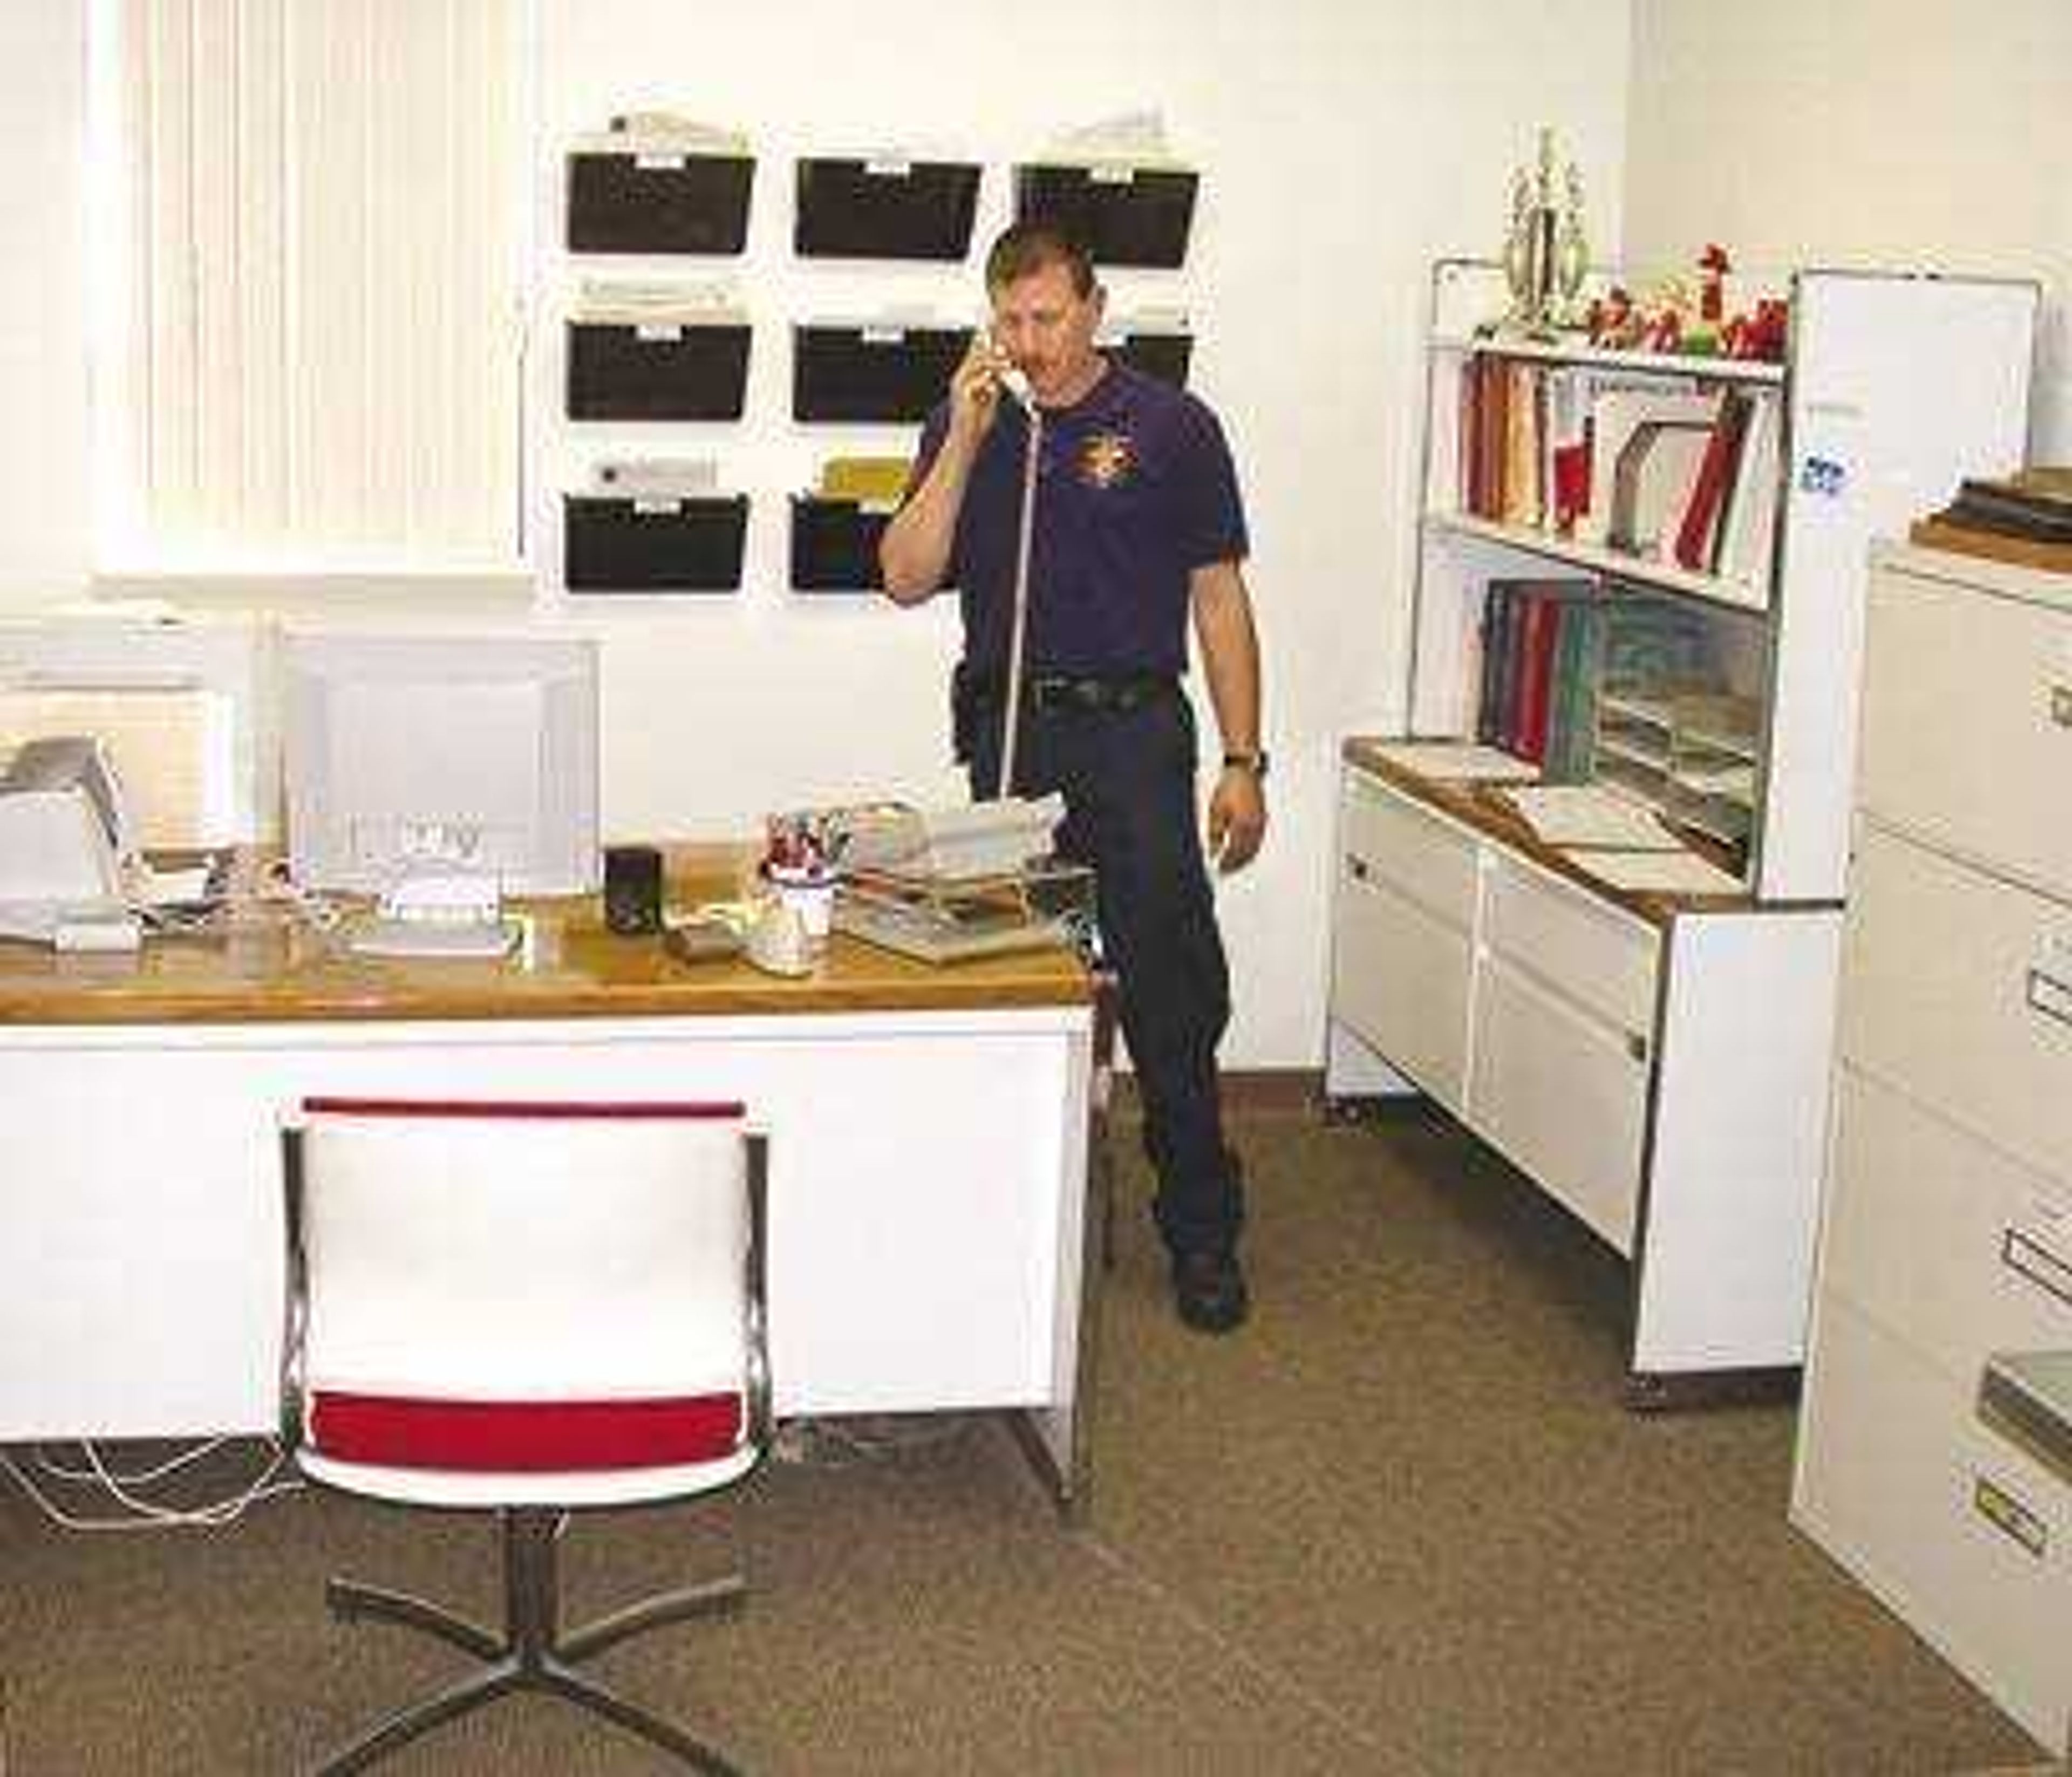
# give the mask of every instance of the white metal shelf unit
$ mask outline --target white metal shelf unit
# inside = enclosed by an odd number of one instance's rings
[[[1842,890],[1854,742],[1864,558],[1869,539],[1943,503],[1963,475],[2011,469],[2022,461],[2037,288],[2028,281],[1822,271],[1800,271],[1786,280],[1793,315],[1784,365],[1567,348],[1564,343],[1492,342],[1478,333],[1505,307],[1501,273],[1483,262],[1441,261],[1433,280],[1421,527],[1407,707],[1413,733],[1459,736],[1472,730],[1482,606],[1490,580],[1576,569],[1611,588],[1665,594],[1720,616],[1729,687],[1762,705],[1749,885],[1763,901],[1839,901]],[[1779,404],[1774,537],[1762,552],[1768,577],[1744,584],[1539,527],[1499,522],[1460,511],[1461,367],[1486,354],[1695,378],[1702,388],[1737,380],[1774,391]]]

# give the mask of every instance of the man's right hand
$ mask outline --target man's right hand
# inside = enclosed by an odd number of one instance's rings
[[[966,448],[974,448],[987,435],[997,416],[1002,394],[999,377],[1009,361],[984,326],[975,332],[970,346],[952,377],[949,392],[949,431]]]

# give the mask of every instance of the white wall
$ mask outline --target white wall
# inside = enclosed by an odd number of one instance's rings
[[[629,106],[661,106],[749,131],[761,155],[742,281],[757,322],[746,425],[692,431],[754,495],[747,592],[730,607],[614,620],[609,631],[607,774],[613,819],[631,828],[672,828],[865,787],[948,792],[941,683],[956,638],[953,612],[799,603],[785,593],[785,495],[806,483],[828,450],[907,446],[908,432],[794,427],[788,418],[788,322],[886,299],[927,301],[968,319],[980,302],[976,257],[1010,203],[1005,168],[1065,128],[1124,111],[1156,108],[1203,177],[1188,265],[1179,273],[1110,273],[1111,302],[1184,301],[1198,333],[1191,384],[1221,411],[1241,464],[1256,552],[1250,572],[1266,650],[1273,830],[1264,858],[1221,893],[1239,1008],[1226,1058],[1245,1065],[1312,1065],[1320,1053],[1335,743],[1346,728],[1388,719],[1399,709],[1421,305],[1433,255],[1493,250],[1507,211],[1509,167],[1531,153],[1533,124],[1552,121],[1593,179],[1592,228],[1615,240],[1628,24],[1626,0],[1547,9],[1527,0],[1289,0],[1272,9],[1235,0],[1060,0],[1037,9],[985,0],[957,7],[864,10],[820,0],[722,10],[659,0],[548,0],[541,61],[545,236],[554,239],[555,143]],[[952,268],[801,265],[789,254],[791,156],[915,142],[986,166],[974,262]]]
[[[1627,263],[1636,267],[1688,265],[1705,240],[1718,240],[1749,265],[1869,265],[2016,274],[2042,279],[2047,302],[2030,445],[2037,461],[2072,461],[2072,6],[2062,0],[1650,0],[1635,8],[1626,188]]]
[[[1251,572],[1266,647],[1274,827],[1264,860],[1222,892],[1239,1008],[1226,1058],[1240,1065],[1311,1065],[1320,1051],[1336,741],[1345,730],[1388,720],[1400,707],[1423,292],[1434,255],[1494,251],[1507,215],[1509,173],[1549,121],[1589,175],[1592,238],[1618,240],[1630,0],[1465,0],[1442,7],[1423,0],[1150,0],[856,7],[819,0],[723,8],[668,0],[537,0],[543,297],[569,271],[556,248],[559,143],[625,108],[656,105],[749,130],[760,154],[749,254],[736,265],[758,323],[746,422],[689,432],[755,499],[746,589],[736,599],[557,611],[606,635],[606,823],[619,833],[736,826],[770,807],[865,790],[948,794],[941,683],[955,643],[954,612],[795,601],[785,589],[784,503],[826,453],[905,437],[858,430],[807,436],[787,420],[788,323],[796,314],[896,293],[970,314],[980,299],[976,269],[800,266],[789,256],[790,157],[899,140],[938,146],[985,162],[980,242],[1006,214],[1006,166],[1064,129],[1120,111],[1157,108],[1204,176],[1190,263],[1180,274],[1114,275],[1117,298],[1185,301],[1198,333],[1193,384],[1224,416],[1246,482],[1256,554]],[[7,0],[0,11],[0,238],[11,273],[0,294],[6,380],[0,407],[0,600],[76,589],[88,571],[80,137],[84,0]],[[541,462],[543,507],[568,441],[557,428]],[[552,405],[551,350],[534,391]]]

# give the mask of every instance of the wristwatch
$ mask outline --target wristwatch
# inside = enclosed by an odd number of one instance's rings
[[[1247,770],[1257,780],[1263,781],[1268,773],[1269,755],[1263,748],[1248,752],[1233,751],[1223,754],[1223,769],[1240,769]]]

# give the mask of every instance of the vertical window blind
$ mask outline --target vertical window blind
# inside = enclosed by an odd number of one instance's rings
[[[97,158],[112,205],[103,221],[99,274],[107,278],[95,384],[97,441],[109,466],[100,535],[104,565],[117,569],[399,572],[510,568],[521,556],[523,167],[519,0],[103,0],[96,19]]]

